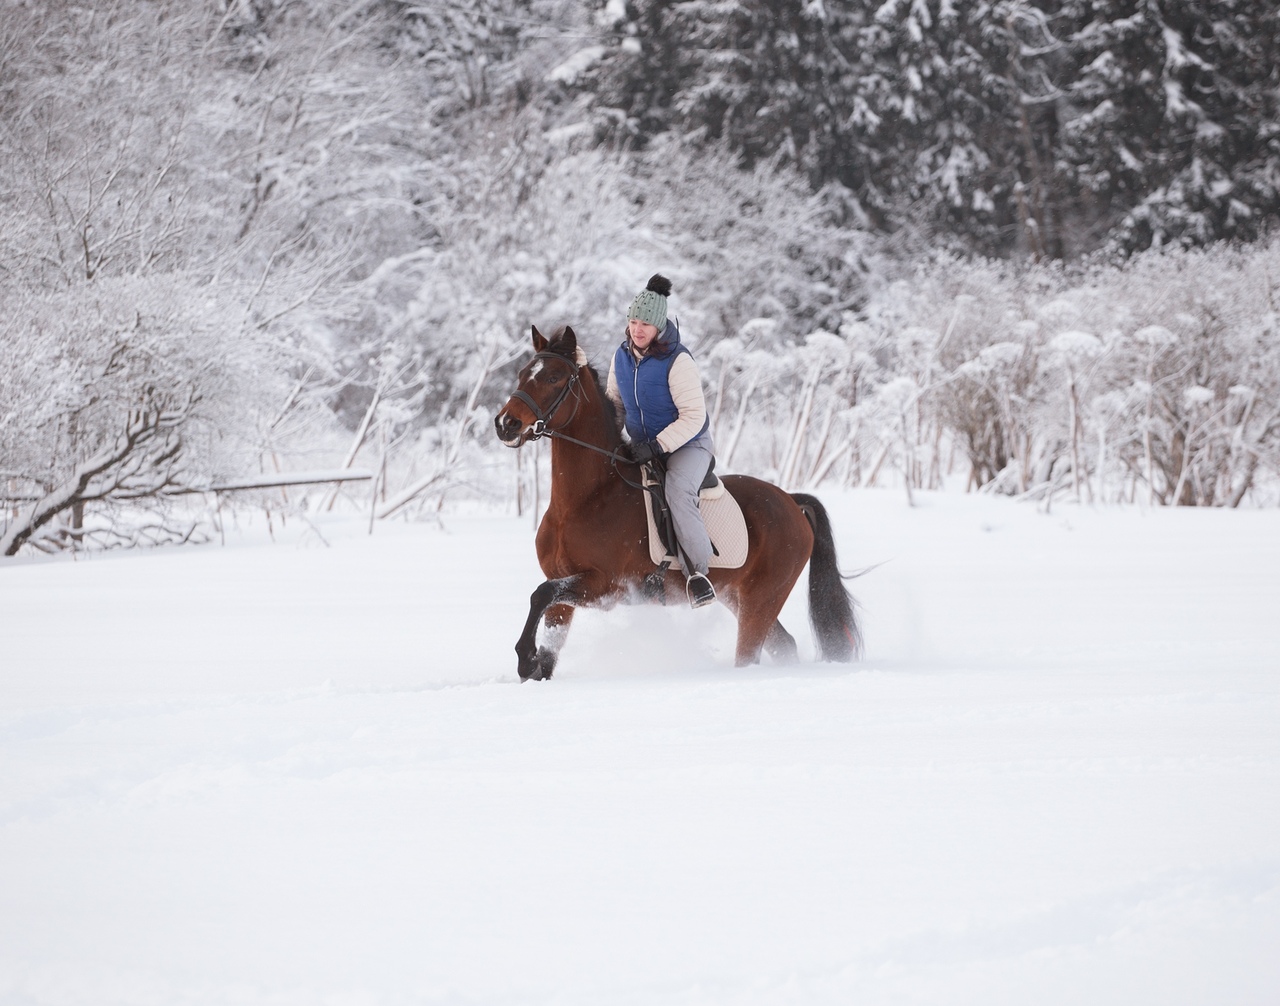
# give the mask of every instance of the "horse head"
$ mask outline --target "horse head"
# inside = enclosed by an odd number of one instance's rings
[[[519,373],[516,390],[495,417],[495,430],[500,441],[507,446],[516,447],[542,434],[544,430],[557,429],[571,420],[580,398],[580,369],[587,365],[585,355],[579,347],[573,329],[567,326],[558,329],[548,341],[534,325],[532,329],[533,356]]]

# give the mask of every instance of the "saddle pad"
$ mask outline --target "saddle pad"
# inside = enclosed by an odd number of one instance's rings
[[[739,568],[745,563],[748,552],[747,526],[739,505],[721,480],[715,486],[700,493],[699,506],[705,526],[718,555],[713,552],[708,565],[713,568]],[[648,535],[650,556],[655,565],[661,564],[666,557],[654,520],[652,496],[646,491],[644,495],[648,527]],[[671,564],[672,568],[682,568],[679,558],[675,557]]]

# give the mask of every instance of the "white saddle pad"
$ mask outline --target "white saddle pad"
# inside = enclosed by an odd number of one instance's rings
[[[706,528],[715,550],[708,565],[713,568],[739,568],[745,563],[748,553],[747,527],[740,506],[721,481],[717,480],[716,486],[700,491],[699,508]],[[672,568],[683,568],[678,557],[667,557],[657,530],[653,512],[653,497],[647,490],[644,494],[648,522],[649,548],[651,560],[657,565],[670,558]]]

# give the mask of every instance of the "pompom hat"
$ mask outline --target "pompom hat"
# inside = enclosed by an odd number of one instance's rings
[[[666,328],[667,314],[667,300],[672,288],[671,281],[660,274],[656,274],[650,278],[645,289],[640,292],[631,303],[628,312],[628,320],[636,319],[654,326],[660,333]]]

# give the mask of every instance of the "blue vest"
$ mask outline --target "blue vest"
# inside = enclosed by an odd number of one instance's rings
[[[669,385],[669,373],[672,365],[679,355],[690,352],[681,343],[678,327],[669,319],[662,334],[651,343],[648,351],[638,362],[630,349],[629,340],[625,340],[615,353],[614,371],[625,412],[625,424],[629,435],[634,442],[653,440],[660,432],[677,419],[679,414],[671,395]],[[710,423],[708,418],[700,432],[704,432]]]

